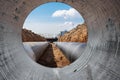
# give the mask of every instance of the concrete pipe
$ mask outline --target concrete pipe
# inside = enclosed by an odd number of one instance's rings
[[[80,56],[84,51],[86,47],[86,43],[72,42],[55,42],[56,46],[59,47],[59,48],[67,58],[67,60],[68,58],[70,62],[73,62],[80,57]]]
[[[23,44],[25,49],[27,53],[34,61],[38,61],[41,56],[47,47],[48,47],[49,43],[47,42],[24,42]]]
[[[0,80],[120,80],[120,8],[120,0],[0,0]],[[88,34],[89,34],[87,46],[85,50],[77,60],[70,65],[63,68],[50,68],[42,66],[38,64],[29,57],[24,50],[21,38],[21,30],[26,17],[33,9],[40,5],[48,2],[52,2],[53,1],[63,2],[70,5],[76,9],[81,13],[85,20],[88,27]]]

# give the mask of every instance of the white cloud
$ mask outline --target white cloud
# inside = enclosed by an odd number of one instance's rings
[[[75,24],[72,22],[65,22],[59,26],[61,27],[65,30],[72,30],[70,29],[74,28]]]
[[[52,17],[63,17],[64,19],[73,18],[81,17],[81,15],[73,8],[68,9],[70,10],[59,10],[55,11],[52,15]]]
[[[65,28],[66,26],[70,27],[68,26],[74,26],[74,23],[72,22],[65,22],[64,24]]]

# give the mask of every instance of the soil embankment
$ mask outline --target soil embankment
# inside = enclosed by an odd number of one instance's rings
[[[25,42],[39,42],[37,41],[42,42],[47,40],[43,37],[37,34],[36,34],[30,30],[24,29],[22,29],[22,41]]]
[[[63,42],[87,42],[88,37],[87,28],[86,24],[81,24],[83,25],[78,25],[77,27],[66,33],[62,36],[59,37],[58,41]]]

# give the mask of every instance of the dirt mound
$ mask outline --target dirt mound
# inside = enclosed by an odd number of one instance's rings
[[[37,34],[36,34],[30,30],[24,29],[22,29],[22,41],[25,42],[34,42],[41,41],[45,41],[47,40],[43,37]]]
[[[86,24],[81,24],[83,25],[78,25],[77,27],[66,33],[62,36],[59,37],[58,41],[63,42],[87,42],[88,37],[87,28]]]

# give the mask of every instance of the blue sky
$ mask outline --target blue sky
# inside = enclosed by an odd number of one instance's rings
[[[55,2],[52,2],[48,3],[41,5],[36,8],[30,13],[26,19],[24,24],[23,27],[27,29],[31,30],[36,33],[39,34],[45,34],[43,35],[47,34],[48,35],[49,33],[49,36],[53,36],[59,34],[61,30],[62,31],[67,30],[67,31],[72,29],[72,28],[76,27],[76,25],[84,23],[84,20],[80,14],[73,8],[68,5],[67,5],[63,3]]]

